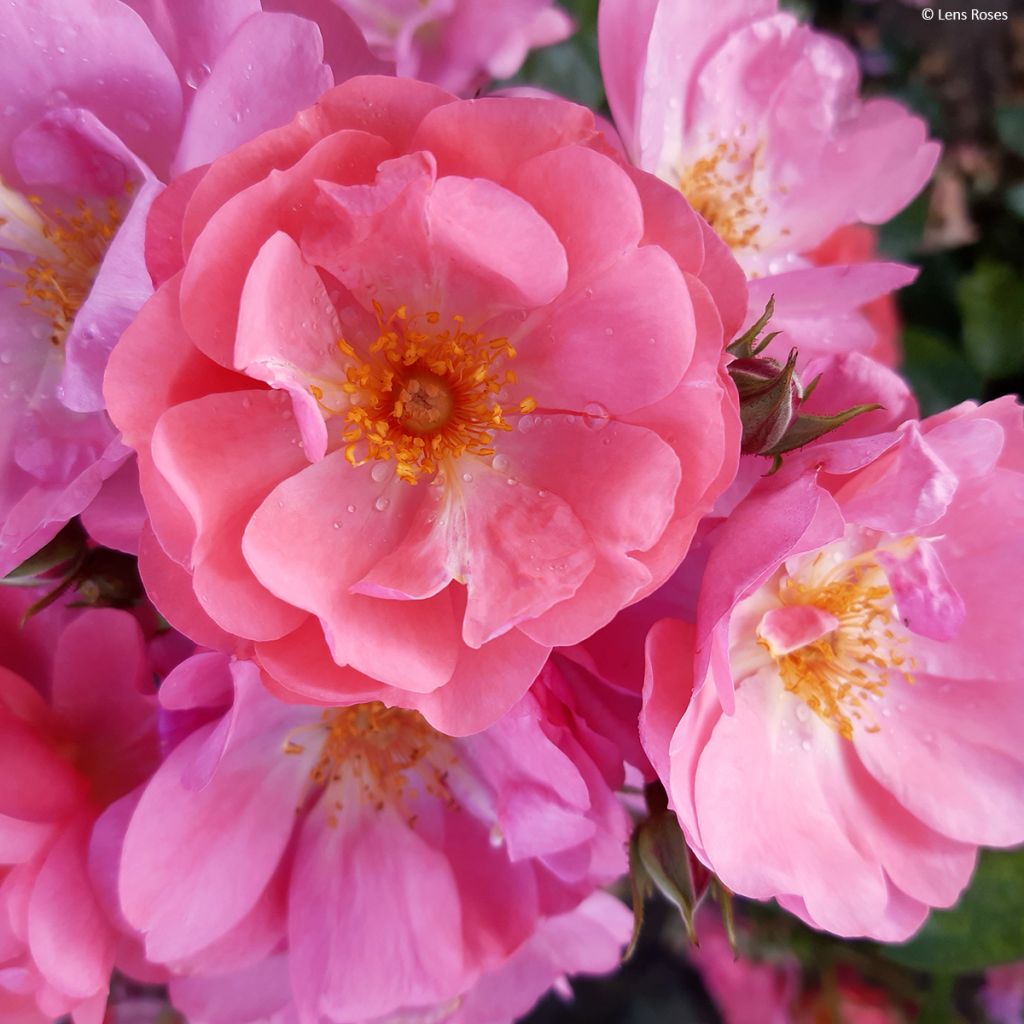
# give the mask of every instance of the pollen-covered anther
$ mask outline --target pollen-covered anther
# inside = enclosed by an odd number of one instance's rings
[[[679,187],[695,211],[700,214],[731,249],[759,248],[757,239],[761,226],[760,222],[767,211],[767,205],[754,189],[754,177],[760,151],[746,152],[734,141],[720,143],[706,155],[699,158],[680,173]]]
[[[349,707],[324,710],[319,721],[289,732],[281,748],[285,754],[299,755],[319,744],[319,750],[310,772],[310,780],[316,788],[330,789],[338,784],[340,792],[357,792],[360,800],[379,809],[386,803],[398,803],[422,793],[438,799],[450,799],[446,784],[447,771],[455,762],[449,739],[434,731],[418,712],[388,707],[378,701]],[[341,798],[332,796],[327,803],[330,815],[341,808]]]
[[[847,739],[859,721],[869,733],[880,729],[868,713],[869,702],[882,699],[893,672],[910,684],[914,681],[908,670],[914,665],[901,650],[908,639],[898,631],[894,617],[892,592],[881,568],[871,559],[850,560],[827,572],[821,571],[822,560],[819,554],[805,578],[784,577],[779,588],[780,605],[765,613],[757,628],[757,641],[773,657],[785,688]]]
[[[121,222],[121,211],[115,199],[109,197],[102,205],[91,205],[80,198],[71,212],[48,207],[39,196],[33,195],[23,198],[3,187],[0,202],[0,236],[34,258],[22,268],[24,300],[22,304],[32,308],[51,325],[49,339],[54,346],[61,346],[77,313],[88,295],[98,268]]]
[[[363,360],[349,342],[341,338],[337,345],[349,363],[342,388],[352,403],[345,415],[348,426],[343,435],[347,460],[355,466],[371,460],[394,460],[398,477],[413,484],[423,475],[432,475],[448,462],[466,454],[486,457],[495,454],[493,444],[496,433],[512,429],[500,400],[503,390],[516,383],[516,374],[505,365],[517,356],[508,339],[467,330],[463,316],[451,316],[449,326],[441,327],[441,315],[435,311],[410,315],[404,305],[389,316],[375,303],[379,334]],[[529,397],[518,402],[518,412],[532,411],[537,404]]]

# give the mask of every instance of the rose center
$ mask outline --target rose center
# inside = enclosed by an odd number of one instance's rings
[[[393,415],[403,429],[415,435],[427,435],[435,433],[448,423],[453,413],[455,401],[452,391],[441,377],[429,371],[417,371],[406,377],[394,406]]]
[[[410,315],[404,306],[386,318],[381,307],[375,304],[379,333],[364,359],[344,338],[337,342],[341,351],[350,360],[342,388],[352,403],[345,416],[349,425],[343,436],[346,458],[354,467],[371,460],[394,460],[398,477],[411,484],[465,455],[484,457],[495,455],[494,442],[497,433],[510,430],[509,413],[533,411],[537,403],[526,397],[510,410],[506,406],[506,390],[516,384],[516,374],[507,366],[517,355],[508,339],[466,329],[464,318],[455,314],[445,326],[438,311]]]
[[[907,667],[914,667],[901,648],[908,640],[896,624],[891,590],[882,569],[870,557],[853,559],[825,572],[822,568],[826,561],[820,553],[805,574],[784,577],[779,586],[780,605],[764,613],[757,628],[758,643],[772,655],[784,686],[841,735],[850,739],[855,722],[863,722],[867,731],[879,731],[868,711],[869,701],[881,699],[893,671],[912,683]]]
[[[121,222],[121,211],[113,198],[109,199],[101,206],[91,205],[80,199],[72,212],[47,207],[39,196],[24,197],[0,185],[0,244],[33,257],[22,269],[25,303],[51,324],[50,341],[55,347],[62,344],[78,311],[88,295],[100,264]]]
[[[341,809],[343,794],[356,794],[358,799],[380,809],[387,803],[400,802],[424,793],[436,798],[449,799],[445,781],[448,769],[455,761],[450,742],[430,727],[418,712],[387,707],[379,702],[324,710],[318,722],[291,731],[283,744],[284,754],[299,755],[320,744],[310,772],[310,782],[329,793],[328,805],[329,822],[336,823],[335,812]]]
[[[719,144],[716,148],[684,169],[680,176],[679,187],[694,210],[700,214],[731,249],[758,248],[757,237],[760,231],[760,219],[768,209],[754,188],[754,172],[757,160],[757,150],[752,154],[745,153],[736,142]]]

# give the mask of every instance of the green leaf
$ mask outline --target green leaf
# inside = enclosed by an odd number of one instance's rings
[[[1024,156],[1024,105],[1005,105],[997,108],[995,112],[995,124],[998,136],[1003,144],[1018,155]]]
[[[922,930],[911,940],[901,945],[881,947],[883,954],[891,960],[912,968],[940,973],[958,973],[979,971],[993,965],[1024,959],[1024,851],[987,851],[983,852],[971,886],[953,909],[942,911],[933,911]]]
[[[957,297],[963,323],[963,337],[966,354],[973,365],[985,379],[994,379],[1011,376],[1024,371],[1024,283],[1010,265],[991,261],[982,261],[957,284]]]
[[[920,405],[922,416],[927,416],[951,407],[963,401],[981,397],[983,380],[952,342],[923,329],[911,328],[905,332],[903,340],[905,359],[901,371],[911,385]]]

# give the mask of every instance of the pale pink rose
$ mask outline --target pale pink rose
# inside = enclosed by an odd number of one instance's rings
[[[492,723],[526,691],[553,646],[576,643],[662,582],[680,561],[696,524],[734,474],[739,424],[733,392],[720,367],[724,337],[732,337],[746,307],[742,274],[725,249],[673,189],[618,162],[585,109],[561,101],[512,98],[460,101],[430,85],[406,79],[366,77],[339,86],[288,127],[268,133],[170,187],[155,208],[149,260],[166,278],[112,356],[105,387],[113,418],[139,456],[142,488],[153,530],[140,555],[143,576],[155,603],[174,625],[209,647],[251,649],[277,687],[307,701],[344,704],[377,699],[418,709],[444,732],[467,733]]]
[[[772,463],[764,457],[743,456],[733,483],[723,492],[711,513],[702,519],[684,562],[668,581],[649,596],[618,613],[611,622],[574,647],[557,651],[553,656],[565,676],[575,682],[577,693],[587,702],[589,717],[598,724],[602,734],[616,743],[624,758],[652,779],[656,774],[645,755],[638,750],[647,719],[638,720],[645,677],[645,640],[653,625],[666,617],[694,622],[702,574],[716,530],[749,492],[762,482]],[[917,405],[905,381],[870,357],[854,352],[847,355],[813,358],[806,363],[805,380],[823,376],[814,393],[802,408],[808,413],[820,415],[858,403],[877,404],[881,408],[859,416],[829,435],[829,439],[856,438],[893,430],[918,414]],[[648,753],[658,752],[657,744],[647,744]]]
[[[17,0],[5,8],[0,88],[5,103],[0,124],[0,525],[0,576],[47,542],[69,518],[85,510],[130,454],[103,412],[102,377],[110,348],[153,289],[142,255],[147,212],[162,182],[286,121],[337,81],[378,67],[352,20],[325,0],[218,0],[217,4],[186,0]],[[137,549],[139,520],[126,512],[112,515],[132,472],[124,469],[106,506],[92,517],[101,540],[129,551]]]
[[[820,442],[795,455],[777,476],[759,482],[709,537],[694,624],[666,619],[648,637],[643,737],[694,851],[733,891],[757,899],[772,898],[813,925],[843,935],[898,941],[914,933],[932,907],[951,906],[971,877],[978,846],[1008,846],[1024,841],[1024,756],[1018,739],[1024,723],[1024,696],[1013,642],[1021,603],[1019,566],[1024,553],[1024,444],[1020,407],[1009,397],[978,408],[971,404],[885,434]]]
[[[711,6],[687,0],[603,0],[600,12],[601,59],[609,101],[625,146],[635,163],[681,189],[731,247],[745,269],[762,274],[788,270],[842,226],[854,223],[882,224],[900,210],[923,188],[938,158],[939,144],[927,140],[925,123],[894,100],[859,100],[856,57],[843,42],[801,25],[795,17],[778,10],[777,0],[724,0]]]
[[[92,862],[102,851],[102,835],[95,828],[98,816],[144,780],[159,761],[155,699],[141,630],[129,613],[110,609],[89,611],[75,616],[61,608],[49,608],[20,629],[20,620],[29,603],[27,595],[0,589],[0,735],[0,1020],[52,1019],[72,1012],[78,1024],[98,1024],[103,1019],[109,976],[115,965],[132,970],[138,957],[130,937],[121,934],[116,910],[112,910]]]
[[[624,869],[628,820],[611,787],[621,782],[622,764],[613,754],[594,758],[577,732],[574,713],[548,686],[549,667],[532,691],[495,725],[471,738],[454,739],[435,732],[417,712],[372,703],[338,708],[281,703],[264,689],[256,663],[205,652],[180,665],[162,685],[159,698],[169,714],[204,711],[209,719],[175,747],[142,792],[125,832],[120,856],[119,897],[127,921],[144,935],[148,959],[173,968],[172,998],[189,1019],[239,1021],[268,1017],[292,1005],[301,1020],[360,1022],[448,1009],[480,1002],[482,1012],[454,1019],[483,1022],[488,1001],[511,989],[521,968],[528,1006],[563,970],[608,969],[626,932],[622,913],[590,905],[590,930],[604,922],[592,948],[579,932],[579,920],[556,923]],[[465,997],[486,976],[488,989]]]
[[[985,982],[980,994],[980,1001],[992,1024],[1019,1024],[1024,1018],[1024,963],[1020,962],[992,968],[985,972]]]
[[[517,72],[531,49],[560,42],[573,31],[572,19],[550,0],[337,0],[361,28],[369,44],[379,57],[395,63],[398,74],[427,81],[459,94],[469,95],[492,79],[509,78]]]
[[[859,100],[856,58],[843,43],[800,24],[791,14],[778,12],[777,0],[725,0],[711,4],[689,0],[602,0],[599,25],[602,68],[609,102],[631,160],[681,190],[729,246],[752,280],[747,323],[757,320],[772,294],[777,302],[772,329],[785,331],[778,345],[798,346],[804,355],[862,351],[893,362],[887,337],[893,327],[858,309],[914,279],[913,269],[895,264],[869,262],[864,252],[827,249],[836,232],[852,224],[882,224],[908,203],[926,183],[939,155],[939,144],[927,140],[924,122],[890,99]]]

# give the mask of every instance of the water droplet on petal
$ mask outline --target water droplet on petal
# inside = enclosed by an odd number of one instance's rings
[[[508,456],[501,454],[496,454],[492,461],[492,465],[495,470],[500,473],[506,472],[508,470],[510,463]]]
[[[495,822],[489,831],[489,843],[492,848],[500,848],[504,843],[504,836],[499,824]]]
[[[507,485],[512,486],[516,485],[519,481],[513,477],[509,477],[506,481]]]
[[[797,705],[795,713],[798,720],[803,722],[807,721],[809,714],[809,710],[805,704],[801,703]]]
[[[349,504],[347,507],[347,511],[350,513],[354,513],[356,510],[356,506],[353,504]]]
[[[391,477],[393,473],[393,469],[390,463],[386,461],[378,461],[371,467],[371,476],[372,480],[379,483],[383,482]]]
[[[379,511],[383,511],[387,509],[390,504],[390,500],[384,496],[379,496],[375,502],[375,508]]]
[[[192,89],[198,89],[209,76],[211,72],[210,66],[204,62],[198,65],[187,69],[184,76],[186,84]]]
[[[472,474],[467,472],[462,474],[462,480],[465,482],[471,482],[473,478]]]
[[[802,750],[806,751],[810,751],[812,746],[811,741],[806,739],[802,741],[801,746]]]
[[[333,529],[337,530],[340,529],[341,523],[335,520],[332,524]]]
[[[585,405],[583,412],[583,421],[586,426],[593,430],[600,430],[607,426],[609,421],[609,413],[606,407],[596,402],[592,402]]]

